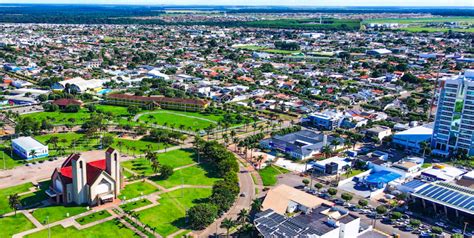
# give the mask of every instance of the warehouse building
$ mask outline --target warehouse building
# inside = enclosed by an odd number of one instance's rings
[[[34,159],[39,158],[46,157],[49,155],[48,146],[42,144],[38,141],[31,137],[18,137],[20,138],[13,139],[12,142],[12,148],[15,153],[16,154],[22,158],[27,159]]]

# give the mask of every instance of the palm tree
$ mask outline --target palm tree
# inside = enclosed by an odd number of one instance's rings
[[[20,205],[21,205],[20,200],[20,198],[18,194],[16,193],[14,194],[9,196],[8,198],[10,209],[11,207],[14,211],[16,216],[16,212]]]
[[[158,173],[159,169],[160,169],[161,165],[158,161],[159,160],[154,159],[156,160],[153,160],[151,166],[153,170],[153,171],[155,174]]]
[[[263,155],[259,154],[261,155],[257,156],[256,160],[258,165],[258,170],[260,170],[261,166],[261,162],[262,162],[264,158]]]
[[[333,140],[329,143],[334,147],[334,151],[336,151],[337,146],[340,145],[340,141],[336,139],[334,140]]]
[[[246,209],[242,209],[238,214],[237,220],[240,224],[244,224],[245,223],[249,220],[249,211]]]
[[[262,201],[260,199],[256,198],[257,199],[253,199],[251,206],[252,211],[256,212],[260,212],[263,207]]]
[[[47,144],[52,144],[54,149],[57,150],[57,146],[59,142],[59,138],[56,136],[52,136],[47,142]]]
[[[324,145],[321,150],[321,153],[323,153],[326,159],[327,158],[330,156],[330,155],[332,151],[329,145]]]
[[[351,146],[353,143],[351,139],[347,138],[348,139],[344,140],[344,146],[346,149],[346,150],[351,147]]]
[[[30,151],[30,154],[33,159],[37,156],[37,154],[36,149],[35,151],[34,149]]]
[[[235,146],[234,151],[237,151],[237,147],[240,141],[241,140],[237,137],[233,137],[233,141],[234,145]]]
[[[226,236],[229,237],[229,233],[230,229],[236,225],[236,222],[228,218],[225,218],[222,222],[220,226],[221,228],[225,228],[226,230]]]

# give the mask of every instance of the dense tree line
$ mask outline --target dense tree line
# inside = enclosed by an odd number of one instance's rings
[[[195,205],[187,213],[187,215],[191,228],[201,230],[210,224],[219,216],[228,210],[234,202],[239,192],[238,177],[237,178],[238,164],[235,156],[222,145],[215,141],[211,141],[207,142],[199,138],[196,138],[194,145],[199,158],[204,162],[213,166],[218,176],[222,178],[222,180],[217,181],[212,188],[212,194],[208,202]]]

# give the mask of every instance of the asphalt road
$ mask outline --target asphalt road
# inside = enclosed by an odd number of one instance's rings
[[[192,232],[199,237],[208,237],[212,235],[218,234],[219,235],[226,234],[226,230],[220,227],[221,222],[226,218],[229,218],[235,220],[239,212],[243,209],[249,209],[253,199],[256,195],[255,194],[255,187],[251,175],[248,171],[246,167],[239,163],[240,172],[238,174],[240,190],[240,194],[245,194],[245,196],[239,196],[237,200],[228,212],[215,221],[205,229],[201,231]]]

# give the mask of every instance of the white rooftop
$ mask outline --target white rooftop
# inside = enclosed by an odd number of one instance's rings
[[[457,177],[465,173],[467,171],[450,166],[443,165],[437,168],[436,167],[436,166],[430,169],[423,171],[423,174],[427,174],[432,176],[436,176],[437,178],[442,179],[449,182],[453,180]]]
[[[404,131],[402,131],[395,134],[397,135],[432,135],[433,133],[433,124],[431,123],[429,124],[428,124],[411,128]]]
[[[12,142],[22,147],[23,149],[28,150],[36,149],[44,147],[45,146],[38,141],[31,137],[18,137],[20,138],[13,139]]]

